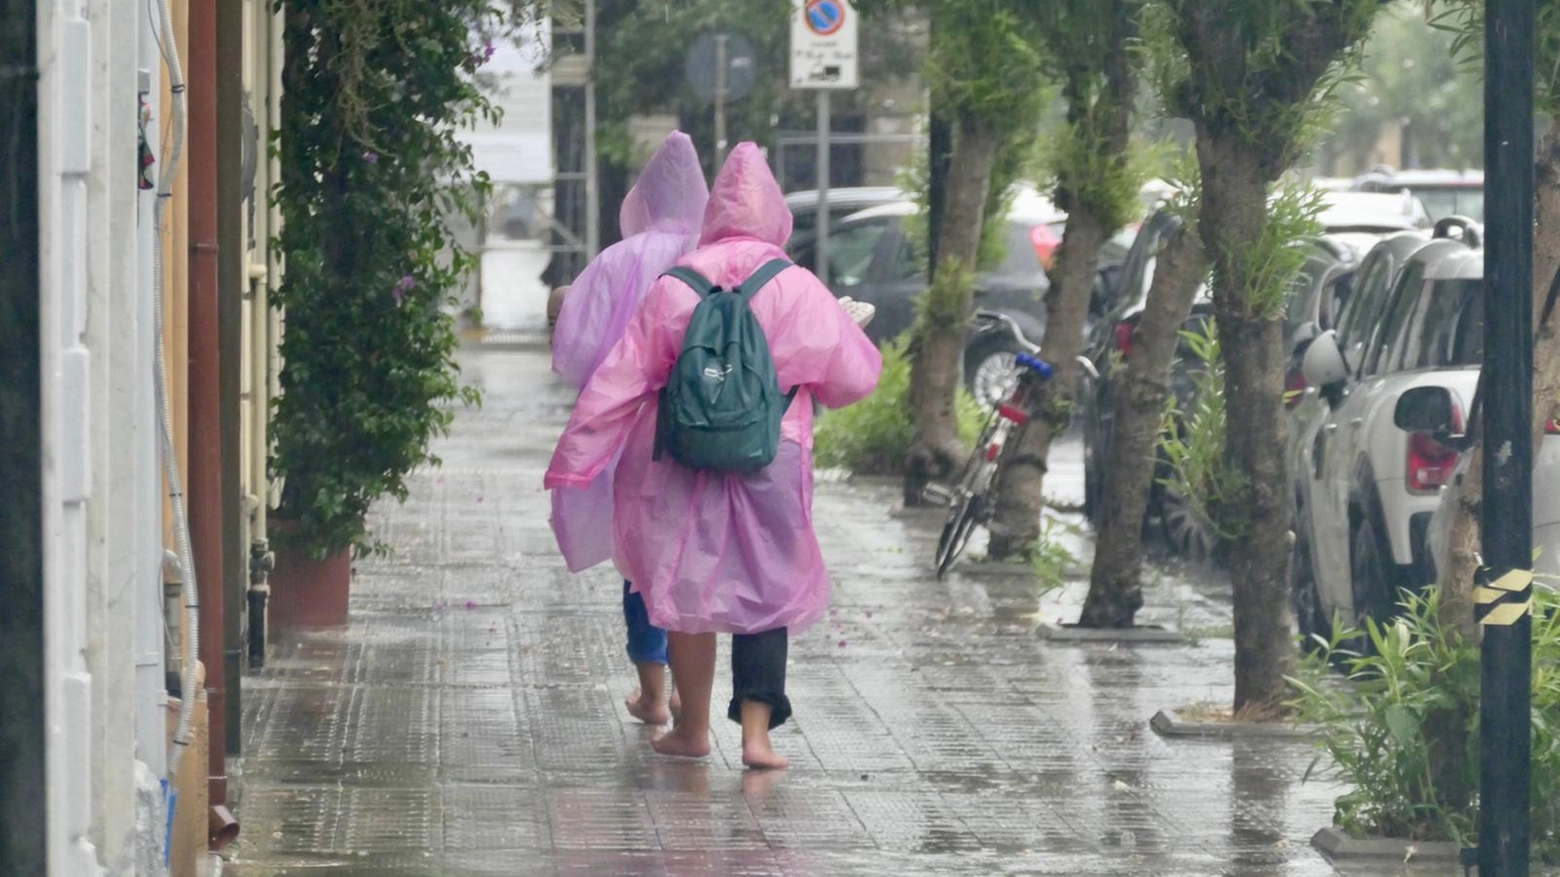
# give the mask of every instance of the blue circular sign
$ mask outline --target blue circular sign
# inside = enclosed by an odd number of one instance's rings
[[[845,20],[845,9],[838,0],[808,0],[805,6],[804,15],[807,26],[811,31],[820,36],[830,36],[836,33],[843,27]]]

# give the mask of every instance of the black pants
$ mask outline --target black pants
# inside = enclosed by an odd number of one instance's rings
[[[771,705],[770,729],[777,727],[788,721],[792,713],[791,704],[785,693],[786,671],[788,648],[788,632],[786,628],[779,628],[761,633],[733,636],[731,661],[734,693],[727,715],[733,722],[741,723],[741,702],[749,700]]]

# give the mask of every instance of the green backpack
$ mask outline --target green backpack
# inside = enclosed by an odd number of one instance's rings
[[[749,304],[757,291],[792,263],[782,259],[770,260],[734,290],[724,290],[691,268],[677,267],[665,273],[690,285],[702,297],[693,314],[667,386],[661,391],[654,458],[659,461],[664,453],[688,468],[733,472],[752,472],[768,466],[777,455],[781,421],[797,391],[782,395],[766,336]]]

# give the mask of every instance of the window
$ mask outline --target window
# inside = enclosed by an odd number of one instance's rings
[[[1008,278],[1028,278],[1044,274],[1031,234],[1031,227],[1023,223],[1006,222],[1004,230],[1004,257],[993,273]]]
[[[1430,283],[1431,304],[1424,322],[1417,366],[1427,368],[1452,368],[1480,365],[1483,353],[1483,285],[1481,280],[1444,280]]]
[[[1319,327],[1324,330],[1333,328],[1336,322],[1336,317],[1348,302],[1351,296],[1356,275],[1355,271],[1345,271],[1331,277],[1326,281],[1323,292],[1323,298],[1318,316]]]
[[[1367,345],[1365,366],[1361,374],[1368,375],[1390,372],[1399,369],[1405,332],[1421,297],[1425,267],[1422,262],[1414,261],[1407,265],[1394,288],[1384,321],[1376,329]]]
[[[884,217],[877,219],[854,223],[831,230],[829,237],[829,260],[831,285],[848,287],[861,285],[865,281],[880,239],[899,221],[899,217]],[[809,237],[792,245],[795,262],[813,271],[816,264],[816,239]]]

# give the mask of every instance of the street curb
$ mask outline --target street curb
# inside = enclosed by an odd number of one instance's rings
[[[1036,628],[1040,638],[1057,642],[1074,642],[1083,643],[1094,642],[1128,644],[1157,644],[1178,645],[1188,643],[1187,637],[1179,631],[1161,626],[1141,626],[1119,629],[1097,628],[1086,628],[1065,624],[1060,625],[1043,622]]]
[[[1230,739],[1239,737],[1248,738],[1270,738],[1308,740],[1319,736],[1321,730],[1313,726],[1298,726],[1286,724],[1241,721],[1219,722],[1192,722],[1182,720],[1172,709],[1161,710],[1152,717],[1149,724],[1156,733],[1165,738],[1209,738]]]
[[[988,561],[973,559],[955,568],[960,575],[976,578],[1032,578],[1036,576],[1035,568],[1032,564],[1011,562]]]
[[[1402,863],[1419,862],[1448,863],[1461,863],[1461,846],[1454,842],[1420,842],[1382,838],[1354,839],[1336,827],[1330,826],[1317,831],[1310,844],[1330,860],[1391,860]]]

